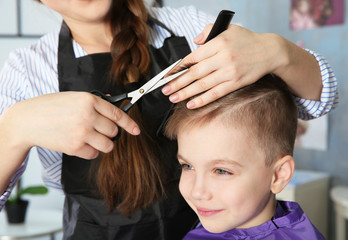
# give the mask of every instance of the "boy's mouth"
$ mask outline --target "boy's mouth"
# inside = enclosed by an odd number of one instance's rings
[[[223,211],[222,209],[218,210],[207,209],[201,208],[197,208],[197,212],[200,216],[205,217],[209,217],[217,214]]]

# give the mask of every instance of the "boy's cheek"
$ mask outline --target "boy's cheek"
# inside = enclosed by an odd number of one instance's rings
[[[181,176],[179,186],[179,190],[182,196],[183,196],[186,200],[188,196],[190,183],[188,182],[186,177],[181,174]]]

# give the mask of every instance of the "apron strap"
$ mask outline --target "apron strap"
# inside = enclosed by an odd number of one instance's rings
[[[148,17],[148,25],[151,27],[153,27],[154,23],[155,24],[163,28],[170,33],[171,37],[176,36],[176,34],[163,23],[157,19],[150,15]]]
[[[63,52],[71,57],[75,58],[72,42],[72,38],[70,30],[68,26],[64,20],[63,19],[61,26],[59,37],[58,50],[59,48],[58,54],[61,52]]]

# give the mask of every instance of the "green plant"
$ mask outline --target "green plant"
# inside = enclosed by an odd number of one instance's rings
[[[22,188],[21,184],[21,180],[18,180],[17,184],[16,185],[16,193],[11,195],[7,201],[7,204],[13,204],[17,203],[22,200],[22,196],[26,194],[37,195],[43,195],[48,193],[48,189],[45,186],[41,185],[35,186],[31,186],[24,188]]]

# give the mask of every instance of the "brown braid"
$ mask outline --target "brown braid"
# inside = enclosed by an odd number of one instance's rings
[[[125,83],[137,81],[142,76],[146,75],[149,67],[150,57],[147,48],[149,37],[147,22],[147,12],[142,0],[133,0],[123,1],[117,0],[119,1],[113,1],[113,5],[111,9],[114,14],[114,17],[111,16],[111,27],[114,38],[111,45],[111,53],[114,60],[111,71],[116,78],[117,83],[125,84]]]
[[[156,156],[156,152],[153,146],[156,146],[146,132],[141,126],[141,116],[136,106],[135,106],[127,113],[140,125],[142,133],[138,136],[133,136],[123,132],[120,137],[115,143],[114,151],[103,156],[100,162],[97,174],[97,185],[111,211],[116,207],[125,215],[129,215],[132,211],[148,206],[158,197],[163,196],[164,192],[158,158]],[[111,71],[116,84],[121,86],[130,82],[137,81],[148,72],[150,60],[149,53],[147,47],[149,36],[147,22],[147,12],[142,0],[114,0],[108,17],[110,18],[112,32],[114,37],[111,47],[111,52],[113,59],[113,63]]]

